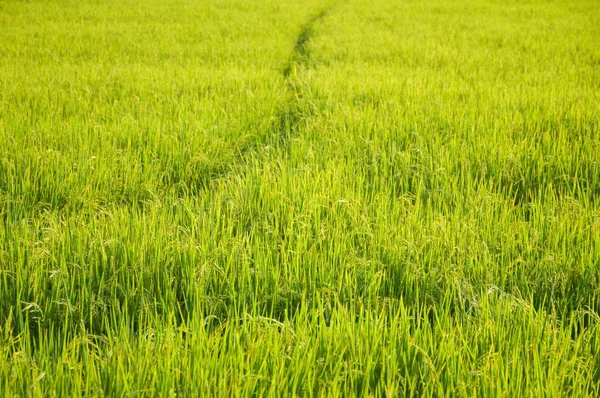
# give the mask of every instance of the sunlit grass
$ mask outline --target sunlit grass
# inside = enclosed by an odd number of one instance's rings
[[[9,396],[121,395],[236,395],[519,396],[598,395],[600,391],[600,107],[600,10],[596,2],[398,2],[358,0],[302,3],[234,1],[200,2],[144,2],[5,1],[0,6],[0,390]]]

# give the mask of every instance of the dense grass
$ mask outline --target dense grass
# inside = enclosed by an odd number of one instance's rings
[[[0,389],[6,396],[123,395],[256,395],[596,396],[600,395],[600,7],[596,1],[401,1],[367,0],[288,2],[270,1],[8,1],[0,2]]]

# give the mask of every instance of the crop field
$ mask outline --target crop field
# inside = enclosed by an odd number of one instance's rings
[[[96,396],[498,396],[511,397],[600,396],[600,2],[596,0],[305,0],[0,0],[0,395],[9,397]]]

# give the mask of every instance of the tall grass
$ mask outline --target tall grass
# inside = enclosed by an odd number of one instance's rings
[[[435,2],[360,0],[292,3],[269,1],[22,2],[10,0],[0,4],[0,390],[9,396],[123,395],[176,395],[597,396],[600,392],[600,107],[600,10],[595,1]]]

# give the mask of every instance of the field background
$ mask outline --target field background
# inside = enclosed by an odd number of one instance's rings
[[[332,0],[326,1],[175,0],[27,1],[0,1],[0,390],[7,396],[344,395],[411,396],[600,396],[600,3],[595,0],[451,1]]]

